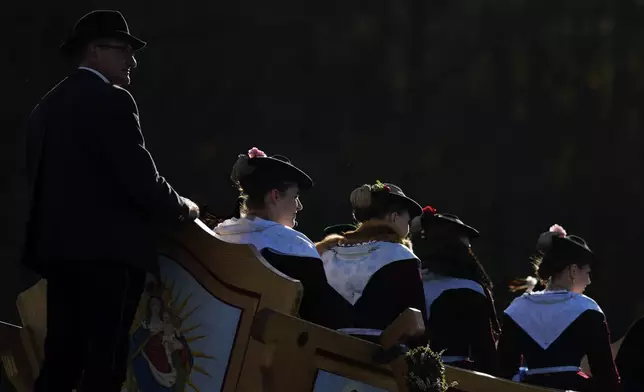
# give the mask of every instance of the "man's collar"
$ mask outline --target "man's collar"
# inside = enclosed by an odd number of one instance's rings
[[[91,72],[98,76],[99,77],[106,83],[110,84],[110,82],[103,74],[96,70],[88,67],[83,66],[79,66],[78,69],[86,70]]]

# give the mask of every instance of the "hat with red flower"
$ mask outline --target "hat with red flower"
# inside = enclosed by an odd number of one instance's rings
[[[459,217],[453,214],[439,212],[434,207],[427,205],[422,210],[422,215],[418,217],[419,221],[411,225],[426,230],[431,227],[434,227],[440,225],[448,225],[462,231],[470,238],[475,238],[479,236],[479,231],[463,222]]]

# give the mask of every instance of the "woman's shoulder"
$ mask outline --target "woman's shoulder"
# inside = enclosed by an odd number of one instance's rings
[[[303,276],[307,276],[313,274],[320,274],[324,277],[324,270],[321,259],[318,257],[310,257],[285,254],[269,248],[265,248],[260,252],[266,261],[281,272],[291,277],[299,280],[303,280]]]
[[[414,260],[415,262],[419,261],[417,257],[410,248],[403,244],[396,242],[378,241],[374,244],[378,247],[376,251],[387,255],[387,258],[390,258],[394,261]]]
[[[583,294],[579,294],[577,297],[577,301],[579,301],[580,306],[582,306],[586,308],[586,310],[600,313],[603,315],[603,311],[599,305],[595,300],[588,296]]]
[[[428,290],[438,290],[452,296],[466,296],[468,297],[473,295],[485,299],[486,297],[485,291],[482,285],[474,280],[440,275],[423,269],[423,283],[427,291]]]
[[[293,256],[319,259],[320,256],[314,244],[305,234],[286,226],[280,225],[274,225],[264,231],[264,237],[266,241],[265,247],[274,252],[289,256]]]
[[[345,238],[338,234],[332,234],[327,236],[323,239],[315,244],[315,246],[319,254],[321,255],[327,251],[331,250],[333,247],[338,246],[339,242]]]

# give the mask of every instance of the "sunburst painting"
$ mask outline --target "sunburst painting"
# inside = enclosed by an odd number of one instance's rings
[[[162,256],[159,260],[160,268],[160,281],[149,274],[146,284],[146,289],[139,306],[136,317],[130,332],[130,355],[128,365],[127,379],[122,392],[152,392],[217,391],[221,390],[227,366],[241,314],[241,310],[224,303],[211,295],[186,271],[177,262]]]

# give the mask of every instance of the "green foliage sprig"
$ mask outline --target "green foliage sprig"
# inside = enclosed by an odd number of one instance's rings
[[[371,185],[371,191],[374,192],[385,191],[389,192],[390,191],[390,187],[387,185],[382,183],[381,181],[377,180],[375,184],[373,185]]]
[[[445,374],[445,368],[441,358],[442,352],[435,352],[427,345],[410,350],[405,356],[405,360],[408,366],[407,385],[409,392],[446,392],[448,388],[456,386],[457,382],[448,383]]]

